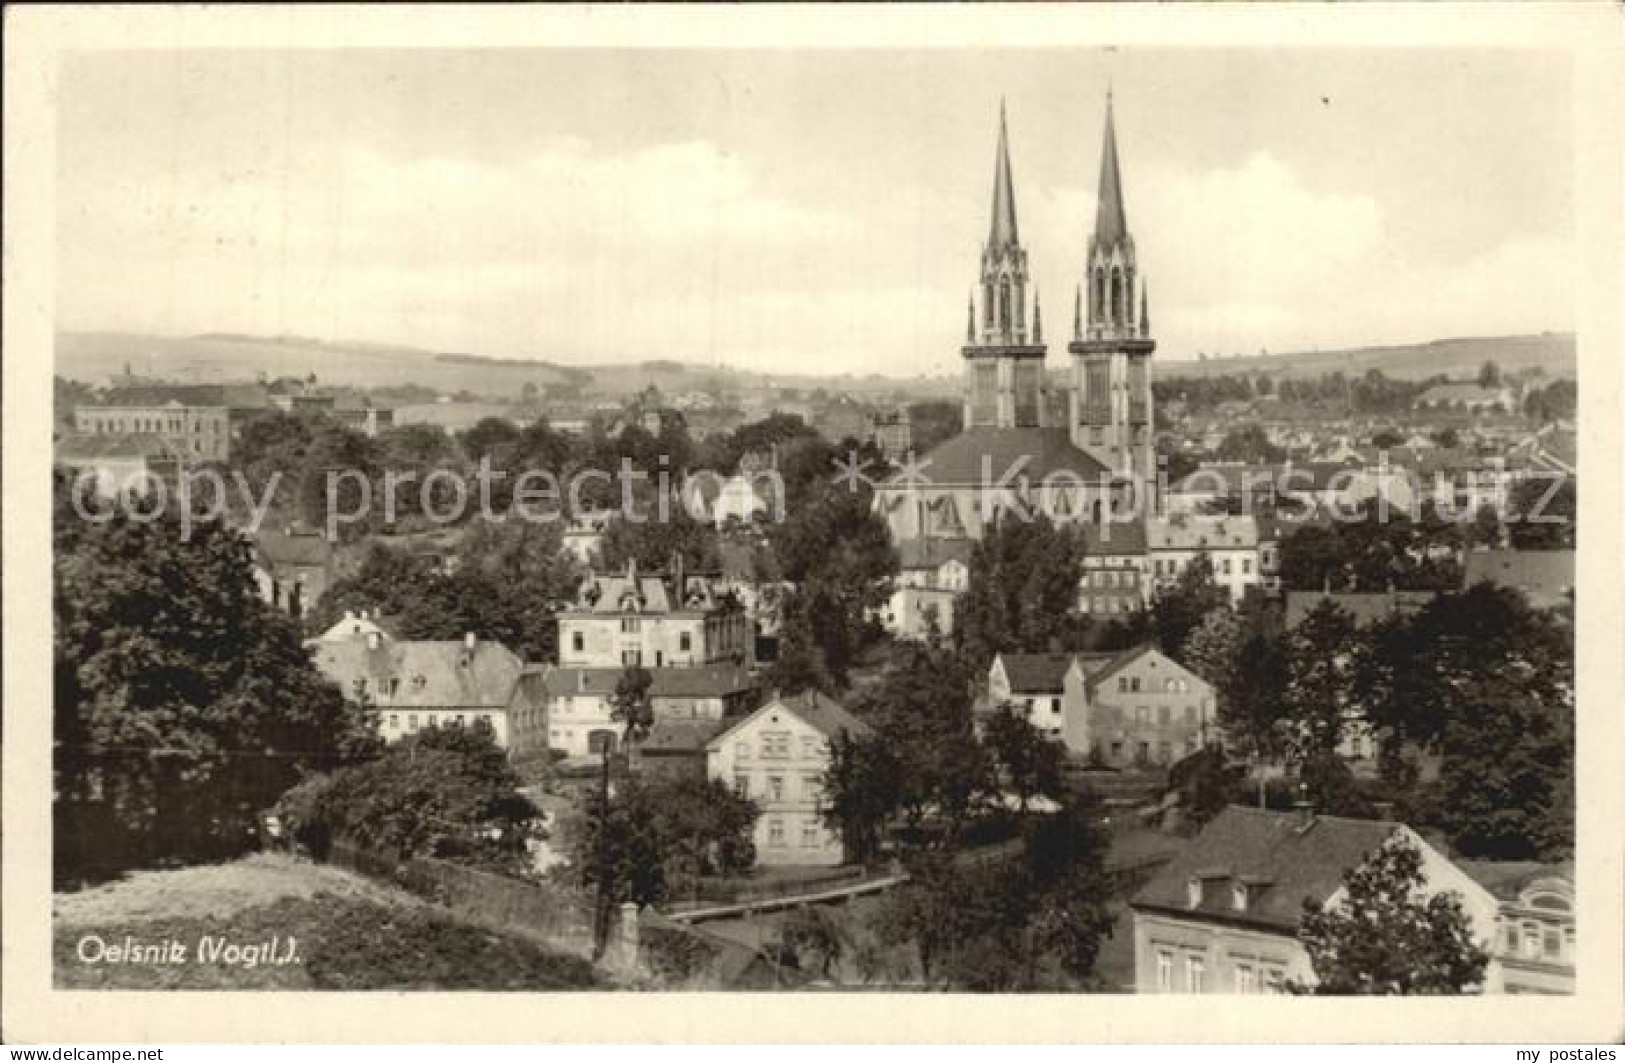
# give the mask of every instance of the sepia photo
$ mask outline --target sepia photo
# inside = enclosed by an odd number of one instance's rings
[[[1063,1016],[1110,1014],[1155,1037],[1155,999],[1247,1038],[1274,1037],[1263,1016],[1342,1016],[1299,1036],[1384,1037],[1335,1010],[1353,997],[1439,997],[1461,1040],[1489,1033],[1466,1015],[1528,1016],[1551,1039],[1609,1035],[1577,1018],[1619,986],[1618,618],[1617,521],[1618,348],[1584,324],[1619,264],[1586,256],[1619,205],[1596,188],[1580,45],[1391,47],[1359,19],[1350,38],[1204,43],[1055,9],[1053,38],[991,13],[986,43],[968,11],[856,41],[850,24],[742,11],[738,43],[691,10],[584,23],[571,14],[486,10],[497,40],[402,36],[401,9],[378,38],[298,36],[216,37],[137,37],[53,52],[39,232],[52,294],[28,353],[38,401],[18,399],[16,335],[8,325],[7,485],[25,465],[39,490],[6,501],[40,535],[32,563],[7,535],[7,867],[37,870],[40,999],[117,1006],[123,995],[252,994],[246,1023],[297,995],[328,1022],[351,1000],[428,1024],[447,994],[548,994],[545,1017],[605,995],[721,1016],[743,992],[884,1027],[886,1009],[1047,1007],[1049,1037],[1128,1037]],[[919,1020],[882,1037],[944,1037]]]

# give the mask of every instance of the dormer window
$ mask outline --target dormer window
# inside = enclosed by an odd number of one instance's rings
[[[1187,880],[1187,906],[1194,909],[1201,905],[1203,898],[1203,883],[1201,877],[1193,876]]]
[[[1231,900],[1231,908],[1236,911],[1247,911],[1249,896],[1249,889],[1246,883],[1235,881],[1232,885]]]

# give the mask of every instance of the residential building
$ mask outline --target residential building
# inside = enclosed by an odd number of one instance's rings
[[[706,745],[708,777],[721,780],[758,804],[762,811],[753,831],[758,865],[791,865],[832,866],[846,862],[841,837],[825,824],[821,812],[825,799],[825,776],[830,764],[830,744],[843,734],[858,737],[870,735],[871,729],[836,702],[815,691],[774,699],[714,736]]]
[[[1497,549],[1468,551],[1465,555],[1463,586],[1469,588],[1482,581],[1519,591],[1535,609],[1550,609],[1573,605],[1575,598],[1575,552],[1571,550],[1534,550]]]
[[[640,574],[632,561],[623,575],[595,575],[584,582],[574,603],[559,611],[560,666],[581,668],[639,666],[650,668],[685,667],[730,661],[741,664],[751,659],[753,634],[750,619],[737,599],[716,593],[706,580],[686,576],[679,564],[670,577]]]
[[[325,593],[333,579],[334,545],[319,531],[288,526],[282,532],[263,528],[254,536],[253,573],[263,601],[297,618],[303,616]]]
[[[597,565],[601,559],[604,538],[615,515],[612,511],[587,511],[574,515],[566,524],[562,534],[562,547],[585,566]]]
[[[167,489],[175,485],[185,461],[172,444],[159,435],[149,433],[89,434],[76,432],[63,434],[55,443],[54,464],[88,481],[91,494],[104,498],[118,497],[130,493],[145,497],[160,484]]]
[[[897,543],[900,566],[892,595],[881,615],[884,626],[898,638],[922,639],[934,630],[943,635],[953,634],[955,603],[969,586],[969,561],[975,545],[969,539],[914,539]]]
[[[1572,864],[1546,864],[1522,861],[1506,862],[1462,860],[1459,867],[1493,895],[1498,903],[1498,931],[1492,952],[1495,960],[1489,991],[1523,994],[1573,994],[1575,987],[1575,969],[1577,953],[1574,870]]]
[[[674,780],[707,778],[707,745],[720,731],[729,726],[729,722],[721,719],[686,719],[662,718],[655,721],[646,737],[636,744],[632,753],[634,770],[647,778],[662,778]]]
[[[546,669],[543,679],[547,704],[547,746],[570,757],[598,754],[607,748],[613,753],[621,748],[624,724],[614,719],[614,694],[626,670],[621,667],[560,667]],[[757,687],[747,670],[729,664],[699,667],[670,667],[647,670],[650,676],[649,696],[655,720],[716,722],[745,712],[756,703]]]
[[[911,421],[906,407],[900,406],[887,409],[879,410],[870,415],[868,437],[887,458],[900,459],[910,453],[913,447]]]
[[[783,507],[776,503],[782,490],[782,481],[774,468],[747,472],[743,471],[726,478],[708,470],[702,470],[689,476],[684,483],[680,498],[685,509],[693,518],[721,527],[734,523],[750,523],[758,519],[771,517]]]
[[[461,641],[390,640],[375,632],[361,639],[320,640],[310,643],[316,668],[338,686],[346,699],[369,710],[377,719],[380,735],[389,743],[431,725],[469,725],[482,720],[491,727],[498,746],[508,747],[508,710],[524,663],[501,643],[480,639],[472,632]]]
[[[1149,604],[1152,588],[1151,570],[1145,523],[1140,520],[1081,525],[1084,551],[1082,572],[1080,576],[1078,608],[1081,613],[1102,616],[1121,615],[1141,610]]]
[[[1312,985],[1316,978],[1308,954],[1296,935],[1307,902],[1331,908],[1342,901],[1345,875],[1394,840],[1403,839],[1421,851],[1424,894],[1456,892],[1477,940],[1489,947],[1497,934],[1498,904],[1487,890],[1403,823],[1319,816],[1307,811],[1284,813],[1232,806],[1219,814],[1163,867],[1131,901],[1137,993],[1268,994],[1284,992],[1289,983]],[[1496,985],[1501,976],[1494,961],[1485,982]]]
[[[1154,588],[1170,587],[1197,557],[1206,556],[1212,567],[1214,581],[1228,591],[1233,602],[1239,602],[1250,587],[1262,585],[1262,561],[1257,518],[1245,516],[1206,517],[1177,514],[1165,518],[1154,518],[1146,522],[1146,534]]]
[[[1015,708],[1044,737],[1058,742],[1063,739],[1065,713],[1064,704],[1066,672],[1074,665],[1074,653],[1005,653],[995,656],[988,672],[988,709],[995,711],[1007,706]]]
[[[1070,753],[1110,767],[1167,767],[1219,739],[1214,691],[1208,683],[1151,645],[1143,645],[1116,655],[1074,655],[1062,678],[1062,739]]]
[[[875,488],[875,504],[896,542],[920,538],[979,538],[1001,512],[1038,506],[1060,523],[1096,523],[1128,511],[1131,502],[1148,499],[1155,483],[1151,375],[1152,340],[1147,295],[1126,219],[1112,101],[1108,93],[1094,228],[1085,253],[1085,271],[1075,297],[1064,404],[1048,393],[1041,308],[1035,291],[1029,299],[1029,258],[1019,236],[1007,123],[1001,106],[990,228],[981,255],[977,294],[969,301],[964,356],[965,429]]]
[[[100,404],[79,406],[75,410],[75,429],[81,434],[96,435],[150,434],[162,438],[187,465],[229,460],[231,444],[245,424],[273,409],[266,388],[260,385],[190,385],[164,384],[112,388]]]

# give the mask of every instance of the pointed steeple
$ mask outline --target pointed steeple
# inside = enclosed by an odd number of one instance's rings
[[[1007,127],[1004,102],[1001,97],[999,133],[992,207],[992,215],[988,245],[990,250],[1005,247],[1012,247],[1019,244],[1012,176],[1009,158]]]
[[[1106,115],[1094,237],[1105,248],[1121,242],[1128,232],[1123,201],[1114,123],[1112,95],[1108,87],[1106,106]]]

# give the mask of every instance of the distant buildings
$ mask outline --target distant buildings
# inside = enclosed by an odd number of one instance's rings
[[[1492,992],[1543,994],[1573,994],[1577,953],[1574,868],[1571,864],[1459,860],[1459,867],[1494,896],[1497,903],[1497,932],[1492,951],[1494,959],[1486,990]]]
[[[1517,392],[1511,387],[1504,385],[1486,387],[1474,382],[1453,382],[1434,385],[1417,397],[1413,405],[1416,410],[1439,411],[1458,411],[1470,413],[1497,412],[1512,413],[1518,408]]]
[[[1320,816],[1307,811],[1284,813],[1231,806],[1217,816],[1131,899],[1137,992],[1144,993],[1227,994],[1249,995],[1283,993],[1288,982],[1312,986],[1315,976],[1307,953],[1296,936],[1306,901],[1325,906],[1339,902],[1345,875],[1394,839],[1403,838],[1421,850],[1425,892],[1456,892],[1479,942],[1494,947],[1500,907],[1490,892],[1405,825],[1393,822]],[[1496,961],[1487,976],[1488,985],[1498,986],[1502,976]]]
[[[1351,615],[1357,626],[1364,627],[1392,616],[1409,617],[1425,608],[1437,595],[1431,591],[1403,591],[1391,590],[1383,592],[1338,593],[1319,591],[1287,591],[1284,596],[1284,628],[1289,631],[1299,626],[1305,617],[1323,602],[1329,601]]]
[[[1177,514],[1166,518],[1147,520],[1145,531],[1154,587],[1171,586],[1198,557],[1206,557],[1211,564],[1214,581],[1229,592],[1233,602],[1239,602],[1251,587],[1264,587],[1266,562],[1274,562],[1274,546],[1261,537],[1259,521],[1253,517],[1211,517]]]
[[[562,667],[542,669],[540,695],[546,706],[545,737],[536,736],[534,742],[572,758],[621,750],[624,725],[614,719],[614,694],[625,673],[624,667]],[[756,684],[744,668],[723,665],[707,667],[650,669],[649,696],[657,727],[664,721],[711,724],[713,733],[725,718],[745,712],[757,698]],[[697,748],[689,746],[689,754],[697,755]],[[656,745],[666,745],[664,737]]]
[[[901,459],[913,449],[912,427],[906,406],[874,411],[869,418],[868,437],[887,458]]]
[[[753,830],[758,865],[835,866],[847,858],[840,837],[824,823],[821,811],[825,798],[825,776],[830,764],[830,743],[845,733],[855,738],[868,736],[872,730],[835,701],[811,690],[793,697],[775,698],[714,736],[706,745],[707,773],[759,804],[762,810]]]

